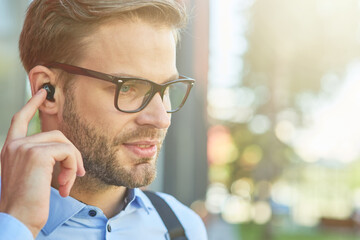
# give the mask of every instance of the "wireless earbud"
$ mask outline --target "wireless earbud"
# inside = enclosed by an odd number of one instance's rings
[[[42,88],[43,88],[47,91],[47,95],[46,99],[50,101],[54,101],[54,98],[55,90],[54,86],[49,83],[47,83],[43,85]]]

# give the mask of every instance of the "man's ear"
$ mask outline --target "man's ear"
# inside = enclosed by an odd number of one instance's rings
[[[46,67],[39,65],[35,67],[29,72],[29,78],[32,94],[33,95],[47,84],[49,84],[54,87],[55,94],[54,95],[52,100],[46,99],[44,103],[40,106],[39,110],[42,112],[50,115],[57,114],[59,109],[59,101],[58,97],[59,97],[56,90],[56,76],[51,70]]]

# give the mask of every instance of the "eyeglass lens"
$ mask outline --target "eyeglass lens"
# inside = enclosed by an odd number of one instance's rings
[[[140,80],[130,80],[123,83],[119,91],[117,102],[119,109],[125,111],[134,111],[140,108],[149,101],[149,97],[151,97],[153,92],[152,86],[149,82]],[[182,82],[176,82],[168,85],[164,91],[163,98],[163,102],[166,110],[169,112],[176,110],[180,107],[183,102],[188,90],[189,84]]]

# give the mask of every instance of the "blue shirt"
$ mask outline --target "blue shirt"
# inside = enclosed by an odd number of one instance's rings
[[[108,219],[99,208],[85,204],[71,197],[62,198],[56,189],[51,188],[50,209],[48,221],[35,240],[61,240],[65,239],[88,240],[98,240],[102,239],[113,240],[157,240],[168,239],[167,231],[165,226],[151,202],[143,192],[139,189],[129,189],[125,202],[126,206],[122,211],[112,218]],[[171,196],[163,193],[157,193],[166,201],[176,214],[183,226],[189,240],[206,240],[207,236],[204,224],[198,215]],[[5,213],[0,213],[0,240],[33,240],[33,236],[27,227],[15,218]]]

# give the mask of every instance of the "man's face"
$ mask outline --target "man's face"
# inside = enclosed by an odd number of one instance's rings
[[[66,94],[63,110],[63,121],[60,128],[64,133],[82,153],[88,181],[96,182],[101,185],[127,186],[131,188],[143,186],[150,184],[156,176],[156,159],[170,123],[170,116],[166,111],[159,94],[157,93],[145,109],[137,113],[124,113],[115,109],[114,104],[115,85],[104,81],[82,76],[75,76],[74,83]],[[144,22],[123,22],[117,21],[101,26],[96,33],[89,38],[89,44],[82,61],[74,65],[114,75],[144,78],[157,83],[163,83],[174,79],[177,75],[175,59],[176,55],[176,46],[173,34],[170,28],[154,26]]]

